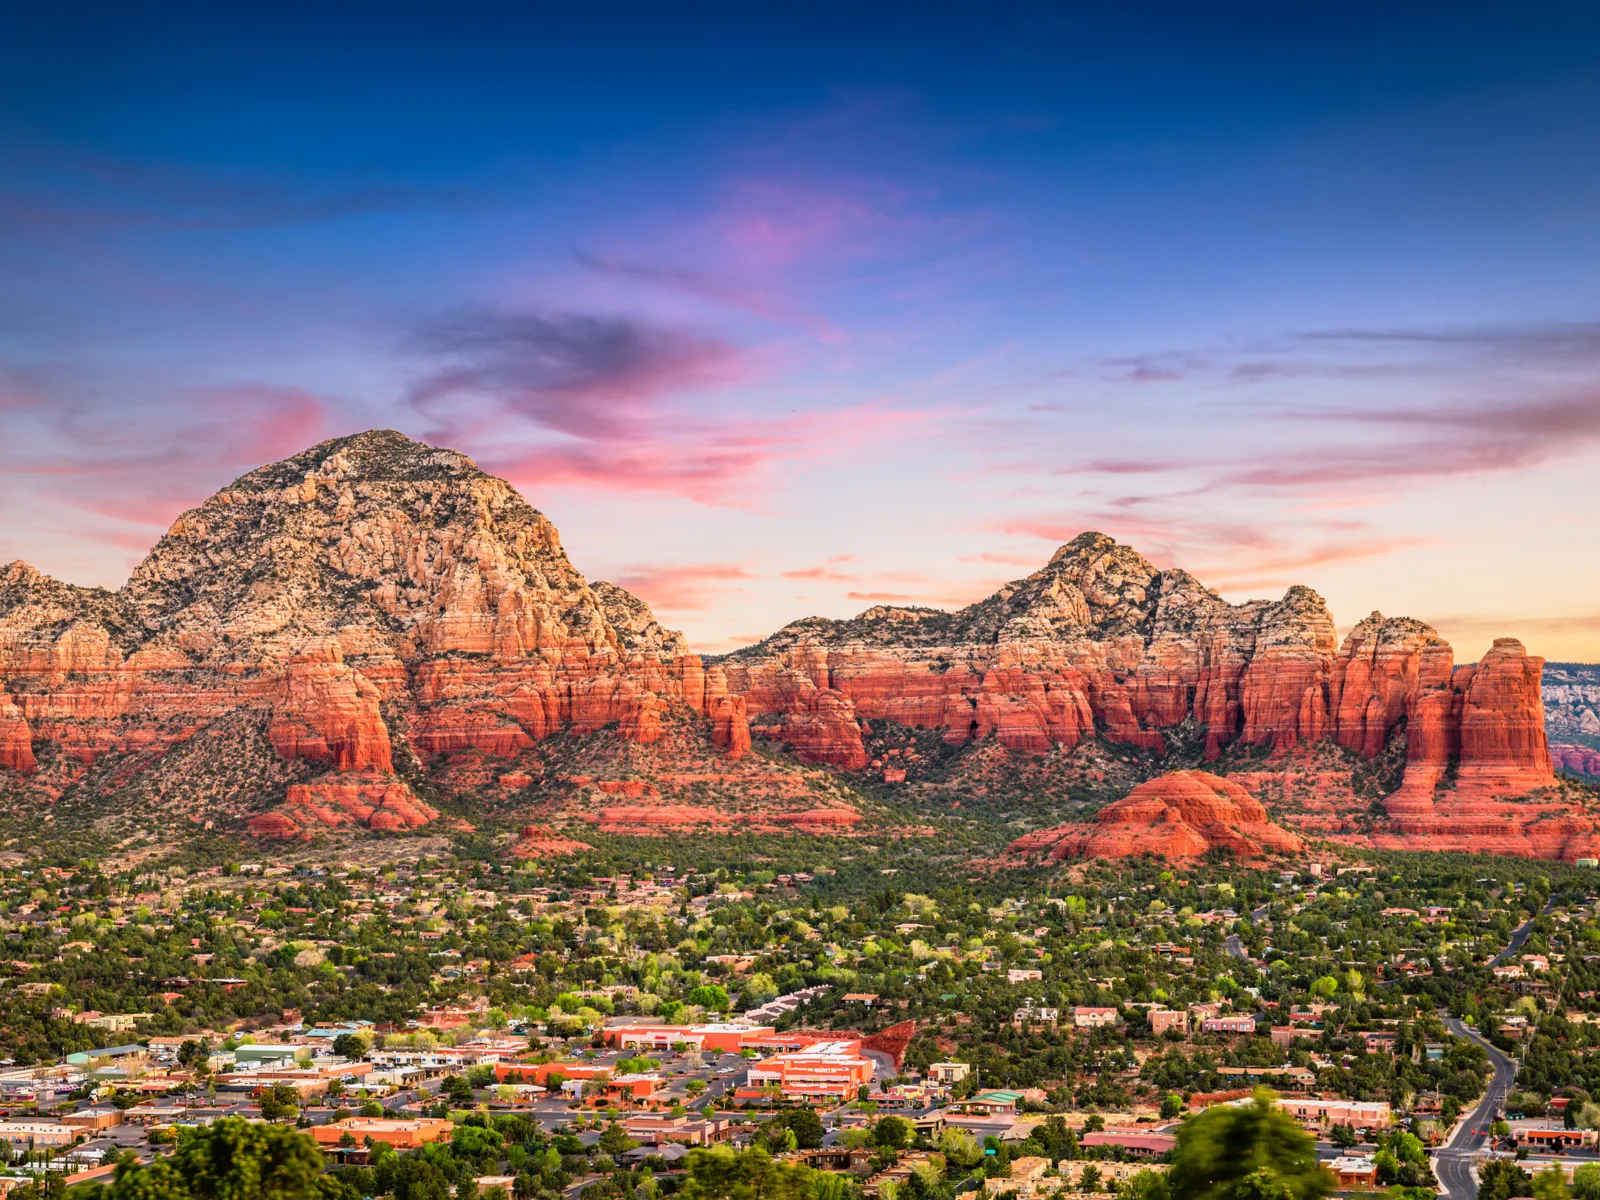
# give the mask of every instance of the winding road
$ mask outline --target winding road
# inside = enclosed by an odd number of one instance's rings
[[[1241,938],[1236,934],[1230,934],[1224,940],[1224,948],[1229,955],[1241,960],[1249,961],[1249,956],[1243,945]],[[1258,924],[1268,916],[1270,906],[1264,905],[1252,911],[1250,915],[1252,922]]]
[[[1460,1125],[1451,1141],[1435,1155],[1435,1173],[1451,1200],[1476,1200],[1479,1185],[1472,1173],[1472,1157],[1488,1145],[1491,1126],[1506,1096],[1510,1092],[1517,1067],[1514,1061],[1454,1017],[1445,1017],[1446,1028],[1455,1036],[1474,1042],[1486,1049],[1494,1074],[1482,1100]],[[1491,965],[1502,964],[1520,951],[1530,935],[1535,920],[1553,911],[1557,901],[1552,897],[1540,912],[1532,916],[1514,931],[1505,949],[1491,960]]]
[[[1557,903],[1552,896],[1538,915],[1531,917],[1515,930],[1506,948],[1491,961],[1491,965],[1498,965],[1503,963],[1522,948],[1531,933],[1534,922],[1541,916],[1551,914]]]
[[[1453,1035],[1475,1042],[1487,1051],[1494,1073],[1483,1098],[1460,1125],[1450,1143],[1436,1153],[1434,1163],[1435,1173],[1451,1200],[1476,1200],[1478,1187],[1472,1172],[1472,1156],[1488,1145],[1490,1128],[1505,1096],[1510,1092],[1517,1064],[1454,1017],[1446,1017],[1446,1026]]]

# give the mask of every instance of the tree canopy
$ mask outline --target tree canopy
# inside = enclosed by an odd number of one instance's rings
[[[1220,1105],[1209,1108],[1181,1125],[1167,1182],[1172,1200],[1320,1200],[1335,1189],[1335,1179],[1318,1161],[1314,1139],[1274,1103],[1273,1093],[1261,1088],[1249,1105]]]

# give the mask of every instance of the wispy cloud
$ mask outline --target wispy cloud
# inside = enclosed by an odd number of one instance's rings
[[[713,370],[722,359],[691,356],[681,364],[670,351],[635,366],[631,350],[611,369],[611,355],[582,356],[583,369],[564,364],[559,376],[577,375],[584,380],[569,389],[517,389],[518,375],[507,363],[475,373],[471,394],[486,396],[496,406],[490,414],[466,415],[445,399],[459,394],[432,388],[420,407],[450,425],[440,436],[470,445],[489,443],[478,456],[485,467],[529,488],[573,486],[623,493],[652,493],[681,497],[702,504],[757,509],[764,503],[774,467],[815,464],[853,452],[876,437],[928,426],[942,418],[938,411],[877,403],[759,417],[739,407],[726,414],[709,404],[689,405],[675,387],[687,386],[707,360]],[[516,431],[506,420],[512,417],[526,420],[537,437],[534,444],[511,449]]]
[[[844,582],[849,583],[859,582],[862,577],[858,573],[842,571],[840,567],[855,560],[854,555],[844,555],[828,559],[824,563],[806,568],[794,569],[780,572],[780,578],[801,581]]]
[[[1075,515],[1023,517],[995,522],[993,530],[1006,536],[1034,538],[1056,547],[1089,530],[1101,531],[1135,548],[1159,568],[1184,567],[1208,585],[1235,591],[1277,588],[1304,581],[1304,573],[1324,567],[1371,560],[1426,544],[1423,538],[1379,535],[1361,522],[1302,522],[1296,527],[1206,519],[1191,511],[1164,508],[1132,515],[1125,511],[1098,510]]]
[[[691,612],[705,610],[724,599],[729,592],[743,592],[740,582],[757,578],[743,564],[723,563],[663,564],[634,566],[613,574],[613,580],[619,586],[643,598],[654,609],[664,612]]]
[[[825,344],[837,345],[849,341],[848,333],[822,313],[797,301],[793,289],[771,280],[763,281],[743,278],[731,271],[716,273],[703,269],[654,264],[620,256],[574,251],[574,260],[594,273],[646,284],[671,292],[678,292],[733,309],[753,314],[771,322],[792,325],[808,331]]]
[[[114,412],[59,396],[26,414],[31,426],[0,449],[0,464],[13,479],[28,479],[35,496],[101,520],[142,527],[135,531],[90,522],[73,528],[73,534],[126,550],[147,550],[178,513],[199,503],[232,478],[266,462],[293,454],[331,434],[340,420],[334,403],[306,390],[254,384],[180,390],[157,410],[134,408]]]
[[[1460,633],[1481,636],[1507,636],[1508,632],[1552,635],[1600,633],[1600,612],[1582,614],[1560,615],[1497,615],[1475,614],[1446,615],[1433,618],[1432,623],[1442,630],[1446,629]]]
[[[623,433],[661,397],[697,387],[726,385],[744,376],[737,352],[725,342],[688,331],[665,328],[634,317],[571,312],[517,313],[468,308],[421,323],[409,339],[414,349],[439,363],[410,388],[409,401],[425,415],[448,422],[456,405],[482,400],[526,417],[546,429],[584,439],[614,437]]]

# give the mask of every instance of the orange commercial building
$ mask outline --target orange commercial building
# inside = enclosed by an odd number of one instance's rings
[[[750,1067],[747,1078],[752,1087],[776,1084],[785,1098],[803,1100],[846,1096],[873,1079],[874,1060],[861,1055],[861,1039],[837,1039],[818,1043],[802,1050],[780,1053]]]
[[[529,1083],[547,1086],[551,1076],[558,1075],[564,1080],[587,1080],[611,1074],[612,1067],[593,1063],[567,1062],[541,1063],[524,1063],[510,1061],[493,1064],[494,1076],[498,1083]]]
[[[635,1102],[647,1100],[663,1087],[666,1082],[663,1076],[652,1074],[634,1074],[617,1077],[607,1081],[604,1085],[604,1095],[609,1098]]]
[[[357,1145],[364,1145],[367,1139],[388,1144],[399,1150],[415,1149],[432,1142],[450,1139],[454,1124],[448,1120],[424,1118],[410,1119],[392,1119],[354,1116],[322,1126],[313,1126],[309,1131],[321,1148],[337,1147],[347,1133]]]
[[[605,1038],[624,1048],[669,1049],[679,1044],[697,1050],[710,1050],[725,1053],[736,1053],[757,1039],[775,1034],[775,1027],[730,1023],[720,1023],[693,1025],[675,1025],[641,1022],[609,1028]]]

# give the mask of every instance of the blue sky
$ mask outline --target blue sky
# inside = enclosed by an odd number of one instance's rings
[[[1109,4],[650,7],[276,6],[244,12],[197,6],[22,6],[0,52],[0,561],[18,556],[64,578],[115,586],[178,513],[244,470],[325,437],[379,425],[466,450],[553,517],[581,570],[633,586],[704,649],[726,648],[810,612],[844,616],[878,600],[958,605],[1028,571],[1079,530],[1098,527],[1241,598],[1311,583],[1347,626],[1374,607],[1435,621],[1467,659],[1507,632],[1553,658],[1600,658],[1600,570],[1594,562],[1600,447],[1600,12],[1593,5]]]

